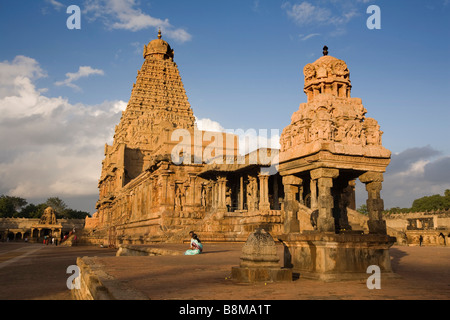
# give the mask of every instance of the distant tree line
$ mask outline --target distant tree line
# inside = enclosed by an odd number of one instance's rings
[[[393,213],[417,212],[438,211],[444,211],[450,209],[450,189],[446,189],[443,195],[436,194],[434,195],[421,197],[413,201],[411,208],[403,208],[397,207],[389,209],[388,212]]]
[[[30,203],[24,198],[2,195],[0,197],[0,218],[41,218],[46,208],[50,206],[55,210],[57,219],[65,218],[66,219],[84,219],[86,215],[90,215],[88,212],[71,209],[64,202],[64,201],[57,197],[50,197],[43,203],[37,205]]]
[[[421,197],[413,201],[411,208],[405,208],[395,207],[384,211],[384,213],[399,213],[418,212],[441,211],[445,211],[450,209],[450,189],[446,189],[443,195],[436,194],[434,195]],[[358,207],[357,211],[363,214],[368,214],[367,206],[365,204]]]

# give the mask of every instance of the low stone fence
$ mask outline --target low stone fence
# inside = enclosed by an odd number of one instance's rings
[[[145,246],[125,245],[120,245],[118,251],[117,250],[116,256],[148,256],[177,255],[183,255],[184,253],[185,252],[175,250],[171,250],[158,248],[154,248]]]
[[[80,277],[80,289],[72,289],[72,298],[75,300],[149,300],[149,298],[141,293],[133,289],[128,287],[124,284],[105,272],[103,266],[97,263],[94,257],[77,258],[77,265],[80,271],[79,277]]]

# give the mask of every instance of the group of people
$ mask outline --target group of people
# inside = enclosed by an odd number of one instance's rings
[[[53,237],[49,238],[51,237],[47,235],[44,236],[43,244],[49,245],[48,244],[50,243],[57,246],[58,244],[58,238]]]
[[[51,244],[56,246],[67,240],[73,233],[74,235],[72,242],[74,245],[77,241],[77,237],[74,233],[75,228],[74,230],[67,233],[60,239],[58,237],[46,235],[44,237],[43,244],[47,245]]]
[[[189,234],[191,238],[190,244],[190,248],[189,249],[185,251],[185,255],[196,255],[202,253],[203,247],[203,246],[200,240],[197,235],[197,234],[194,233],[194,231],[190,231]]]

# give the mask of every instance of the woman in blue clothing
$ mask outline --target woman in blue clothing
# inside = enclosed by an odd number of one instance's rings
[[[190,233],[191,236],[190,249],[186,250],[185,255],[194,255],[202,253],[203,246],[200,240],[196,234],[192,231]]]

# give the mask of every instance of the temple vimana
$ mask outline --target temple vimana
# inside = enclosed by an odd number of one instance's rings
[[[105,145],[96,214],[86,220],[84,241],[118,247],[121,244],[146,244],[158,242],[178,242],[187,239],[189,231],[194,230],[203,241],[245,241],[253,231],[262,228],[289,248],[284,263],[304,272],[328,274],[327,269],[335,267],[312,261],[321,255],[333,257],[327,260],[358,273],[366,273],[358,261],[368,259],[386,271],[390,269],[388,249],[400,235],[388,227],[382,216],[384,205],[380,196],[384,173],[390,161],[391,152],[382,146],[382,132],[376,120],[368,117],[360,98],[351,97],[350,72],[345,62],[329,55],[326,46],[320,59],[304,66],[304,92],[307,98],[292,115],[290,124],[282,131],[280,141],[281,149],[261,148],[246,154],[239,154],[238,136],[232,134],[199,130],[176,64],[171,46],[163,39],[160,32],[157,38],[144,47],[144,62],[137,75],[127,107],[116,127],[112,145]],[[357,178],[366,185],[369,216],[362,217],[355,209],[355,185]],[[330,252],[331,248],[345,248],[341,261]],[[349,260],[354,266],[348,267]]]

